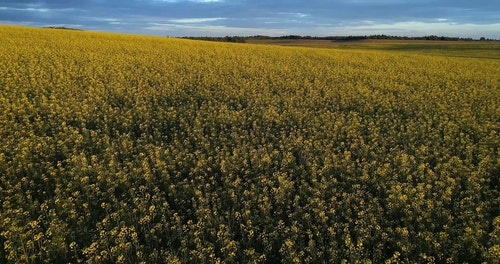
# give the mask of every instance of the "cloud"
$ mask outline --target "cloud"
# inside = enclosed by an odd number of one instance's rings
[[[169,20],[170,22],[177,23],[200,23],[211,22],[215,21],[224,20],[228,18],[216,17],[218,18],[189,18],[173,19]]]
[[[493,36],[497,35],[496,38],[500,37],[497,29],[500,28],[500,23],[486,25],[466,23],[468,24],[463,24],[440,22],[430,23],[418,21],[406,21],[404,22],[400,22],[388,24],[378,24],[374,23],[364,24],[356,24],[344,26],[319,27],[313,30],[311,34],[324,35],[371,35],[380,34],[406,36],[423,36],[427,35],[450,36],[466,36],[476,38],[484,36]]]
[[[144,30],[149,31],[155,31],[168,33],[166,35],[178,36],[205,36],[209,35],[214,36],[225,36],[230,35],[247,36],[263,34],[264,35],[278,36],[290,34],[289,30],[283,29],[279,29],[269,28],[265,29],[259,28],[253,28],[249,27],[245,28],[241,27],[234,27],[219,25],[185,25],[166,23],[151,23],[150,25],[144,28]],[[184,34],[179,35],[179,32],[181,32]]]
[[[500,2],[488,0],[425,0],[417,1],[395,0],[218,0],[56,0],[3,0],[0,4],[0,18],[12,24],[22,24],[40,26],[50,24],[66,24],[83,25],[82,29],[158,35],[165,35],[161,30],[165,30],[165,34],[182,36],[188,33],[193,34],[197,32],[202,35],[226,35],[233,34],[250,35],[254,33],[270,35],[288,34],[315,35],[333,35],[341,32],[349,35],[360,34],[384,34],[413,35],[418,34],[427,35],[436,33],[466,37],[475,37],[480,34],[490,38],[499,38],[498,27],[500,20]],[[170,26],[156,26],[151,23]],[[459,27],[464,29],[461,33]]]
[[[66,12],[75,11],[75,9],[73,8],[60,8],[60,9],[36,7],[26,7],[22,8],[10,7],[0,6],[0,11],[5,11],[24,12],[36,12],[40,13],[57,12]]]
[[[30,7],[26,8],[22,8],[6,7],[0,7],[0,10],[7,11],[17,11],[34,12],[47,12],[51,9],[43,8],[34,8]]]
[[[484,36],[493,36],[498,33],[497,28],[500,28],[500,23],[490,25],[470,24],[459,24],[443,22],[437,22],[431,23],[416,21],[410,21],[382,24],[375,23],[372,21],[361,21],[356,23],[354,22],[342,26],[334,25],[326,25],[318,26],[313,29],[307,28],[298,28],[280,27],[276,24],[271,24],[272,27],[263,28],[261,27],[239,27],[220,25],[187,24],[165,23],[152,23],[143,29],[144,31],[161,32],[165,35],[178,36],[216,36],[237,35],[244,36],[259,35],[280,36],[293,34],[321,36],[348,35],[371,35],[380,34],[404,36],[423,36],[427,35],[450,36],[464,36],[476,38]]]
[[[278,12],[274,14],[278,15],[291,16],[291,17],[304,18],[309,16],[308,14],[297,12]]]

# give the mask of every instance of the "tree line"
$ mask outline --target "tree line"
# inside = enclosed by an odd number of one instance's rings
[[[291,40],[305,40],[309,39],[316,40],[347,41],[376,40],[417,40],[440,41],[496,41],[498,40],[482,37],[478,38],[480,39],[457,37],[430,35],[414,37],[404,36],[396,36],[381,34],[376,35],[360,35],[338,36],[328,36],[324,37],[316,36],[287,35],[275,37],[263,35],[245,36],[228,36],[222,37],[200,36],[187,36],[181,37],[187,39],[200,40],[221,42],[244,43],[250,40],[284,40],[282,39]]]

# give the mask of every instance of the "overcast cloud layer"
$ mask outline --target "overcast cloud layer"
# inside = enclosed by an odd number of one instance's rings
[[[434,35],[456,37],[486,38],[500,39],[500,1],[490,0],[406,0],[226,0],[48,0],[44,1],[22,0],[0,0],[0,24],[14,24],[34,26],[63,26],[91,30],[154,35],[185,36],[267,35],[276,36],[295,34],[317,36],[387,34],[385,35],[415,36]]]

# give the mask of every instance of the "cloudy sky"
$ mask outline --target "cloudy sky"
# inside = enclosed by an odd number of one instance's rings
[[[189,36],[264,35],[277,36],[294,34],[299,35],[326,36],[339,35],[364,35],[381,34],[407,36],[439,35],[477,38],[482,37],[500,39],[500,1],[496,0],[44,0],[0,0],[0,24],[10,24],[34,26],[63,26],[95,31],[104,31],[164,36]]]

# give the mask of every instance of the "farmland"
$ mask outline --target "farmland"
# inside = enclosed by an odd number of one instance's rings
[[[471,55],[450,56],[445,52],[421,53],[421,49],[398,51],[378,46],[322,48],[220,43],[167,38],[18,27],[0,26],[0,263],[218,263],[324,263],[355,262],[492,263],[500,259],[500,73],[499,47],[487,42]]]
[[[500,41],[456,41],[402,40],[382,40],[376,39],[354,40],[349,40],[345,41],[341,40],[307,39],[254,39],[248,39],[248,43],[269,45],[286,46],[309,47],[338,49],[349,50],[369,50],[409,52],[415,54],[444,56],[455,57],[474,58],[500,59]]]

